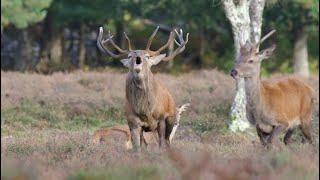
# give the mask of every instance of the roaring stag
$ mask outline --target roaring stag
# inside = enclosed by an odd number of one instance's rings
[[[161,148],[166,147],[170,144],[170,135],[176,123],[177,125],[177,117],[180,116],[173,99],[168,90],[158,81],[156,79],[151,71],[151,66],[156,65],[162,61],[168,61],[174,59],[174,57],[183,51],[188,41],[188,33],[186,36],[186,40],[183,39],[183,30],[171,32],[167,43],[155,51],[151,50],[150,49],[152,42],[159,28],[158,26],[150,37],[145,50],[132,50],[131,43],[125,32],[124,35],[128,43],[128,50],[122,49],[114,43],[113,38],[109,30],[107,39],[103,39],[103,28],[100,26],[97,42],[98,48],[105,54],[117,59],[121,59],[122,64],[129,69],[126,81],[126,104],[125,109],[127,122],[130,130],[132,144],[135,149],[140,149],[141,145],[146,145],[143,136],[143,132],[154,132],[157,130],[159,137],[159,145]],[[161,52],[168,48],[173,41],[175,42],[178,47],[169,55],[161,54]],[[111,44],[120,54],[115,54],[105,46],[105,44]],[[176,35],[178,36],[178,41],[174,40]],[[184,108],[185,106],[180,107]]]
[[[311,131],[311,120],[314,98],[314,90],[308,85],[296,77],[289,77],[271,80],[260,80],[260,69],[262,60],[267,59],[270,57],[275,49],[275,45],[259,52],[259,45],[266,39],[276,31],[273,30],[260,40],[259,44],[250,44],[248,41],[246,44],[241,46],[239,58],[238,56],[236,62],[234,69],[231,72],[231,76],[235,78],[240,77],[245,78],[245,89],[247,100],[247,104],[246,106],[248,119],[256,124],[256,130],[261,142],[264,146],[271,145],[275,143],[278,144],[278,137],[281,132],[286,132],[284,139],[284,143],[287,144],[290,142],[290,138],[295,128],[300,126],[303,134],[307,140],[311,143],[313,142]]]
[[[109,144],[116,142],[121,144],[128,150],[132,149],[132,143],[130,131],[128,125],[117,125],[119,126],[105,127],[101,128],[96,131],[95,132],[92,137],[92,139],[93,143],[98,144],[102,142]],[[144,132],[143,135],[144,140],[143,138],[145,144],[150,145],[156,145],[158,142],[158,136],[154,133],[156,132]],[[172,142],[177,128],[178,128],[180,120],[181,114],[183,112],[184,112],[189,104],[186,104],[177,109],[177,122],[174,126],[169,138],[170,143]]]

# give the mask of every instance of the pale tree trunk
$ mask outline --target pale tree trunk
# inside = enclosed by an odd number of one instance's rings
[[[57,33],[53,35],[54,37],[52,39],[52,44],[50,50],[51,60],[57,62],[57,63],[61,63],[62,49],[61,45],[62,41],[62,36],[61,32],[58,31],[54,33]]]
[[[223,4],[226,15],[231,24],[232,28],[235,48],[235,60],[240,54],[240,47],[248,41],[252,43],[255,43],[259,41],[261,33],[262,16],[265,0],[240,0],[236,5],[233,0],[224,0]],[[246,108],[246,104],[245,83],[243,78],[236,78],[236,94],[234,100],[232,104],[230,113],[231,123],[229,127],[231,131],[235,132],[238,131],[244,131],[250,127],[250,124],[247,118]]]
[[[18,57],[17,61],[16,61],[14,69],[22,71],[29,70],[29,67],[31,63],[31,60],[32,48],[28,32],[27,33],[27,29],[23,29],[25,30],[21,30],[21,35],[19,38],[19,42]]]
[[[294,45],[294,54],[293,58],[294,66],[294,73],[298,75],[303,77],[308,78],[310,74],[309,73],[308,55],[307,46],[307,34],[306,32],[302,30],[295,40]]]

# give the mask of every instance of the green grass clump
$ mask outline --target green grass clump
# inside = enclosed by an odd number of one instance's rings
[[[122,124],[126,122],[123,114],[121,110],[113,107],[92,107],[85,105],[86,109],[81,109],[79,110],[72,106],[52,105],[33,102],[26,100],[19,105],[14,107],[5,108],[1,110],[1,117],[3,120],[3,124],[11,130],[18,131],[24,131],[25,129],[34,128],[38,129],[49,128],[71,130],[92,129],[96,129],[102,126],[111,126],[117,124]]]

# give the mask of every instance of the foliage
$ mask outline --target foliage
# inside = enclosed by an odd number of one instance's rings
[[[146,34],[150,34],[156,25],[162,26],[153,46],[158,47],[166,41],[169,30],[173,28],[181,28],[190,33],[190,40],[184,53],[177,56],[169,72],[177,73],[183,71],[200,68],[216,68],[228,72],[233,65],[233,48],[232,32],[222,7],[221,1],[203,0],[204,1],[192,0],[188,1],[178,0],[95,0],[91,1],[85,0],[44,0],[40,1],[32,0],[2,0],[1,9],[1,28],[6,35],[11,35],[15,39],[15,34],[10,25],[11,24],[18,28],[28,29],[31,36],[37,36],[36,43],[40,44],[40,51],[50,50],[50,44],[46,50],[43,46],[64,35],[63,41],[66,48],[60,60],[39,61],[47,65],[50,71],[68,70],[70,64],[71,50],[75,39],[83,39],[82,43],[88,43],[86,38],[96,31],[99,26],[103,26],[113,32],[117,44],[124,45],[122,32],[126,31],[132,40],[135,47],[141,47],[145,45]],[[319,48],[318,44],[319,0],[296,0],[292,1],[278,0],[268,0],[263,17],[263,35],[271,29],[276,29],[277,33],[264,45],[274,41],[277,45],[274,61],[270,61],[263,67],[266,74],[274,72],[292,72],[292,59],[294,39],[303,27],[310,37],[308,43],[310,63],[314,67],[318,67],[319,58],[318,54]],[[109,61],[113,58],[103,58],[95,51],[94,61],[86,59],[80,68],[98,68],[108,66],[117,66],[121,64]],[[63,30],[68,30],[69,34],[79,33],[81,37],[68,35]],[[15,61],[21,61],[21,58],[15,57]],[[91,46],[96,46],[92,38]],[[39,26],[43,29],[39,33]],[[49,54],[44,51],[40,54]],[[13,62],[8,60],[5,64]],[[89,46],[81,45],[86,48]],[[93,49],[97,47],[89,47]]]
[[[53,0],[40,0],[42,1],[34,0],[1,0],[1,30],[6,26],[12,24],[16,27],[20,29],[28,27],[28,26],[41,21],[44,19],[47,13],[46,8],[48,8]]]

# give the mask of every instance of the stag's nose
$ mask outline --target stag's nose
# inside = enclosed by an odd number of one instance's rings
[[[230,73],[230,75],[234,78],[237,76],[238,72],[237,70],[233,69],[232,69]]]
[[[136,68],[135,71],[136,73],[140,73],[140,69],[138,68]]]

